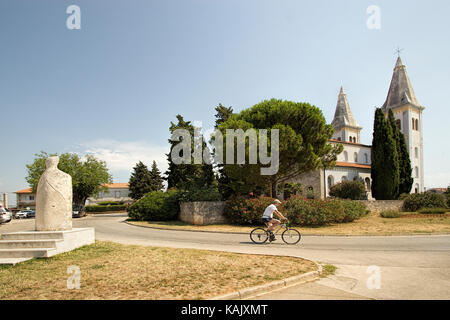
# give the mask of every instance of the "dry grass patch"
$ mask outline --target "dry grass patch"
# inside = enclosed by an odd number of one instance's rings
[[[315,270],[316,266],[313,262],[296,258],[238,254],[189,249],[179,249],[125,245],[108,242],[97,242],[92,245],[83,247],[68,253],[61,254],[48,259],[36,259],[13,266],[0,266],[0,299],[155,299],[203,299],[224,294],[247,287],[253,286]],[[81,273],[81,289],[67,289],[67,268],[72,265],[80,266]]]
[[[388,219],[380,217],[379,213],[373,212],[351,223],[335,224],[322,227],[296,227],[303,235],[397,235],[420,234],[437,234],[450,233],[450,213],[433,216],[415,213],[401,213],[399,218]],[[226,225],[198,226],[189,225],[179,221],[157,222],[147,222],[129,222],[136,225],[179,230],[214,231],[225,232],[237,232],[248,233],[256,227],[249,227]]]

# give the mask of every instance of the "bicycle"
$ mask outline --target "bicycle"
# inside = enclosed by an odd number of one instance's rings
[[[282,239],[286,244],[293,245],[297,244],[301,239],[301,235],[299,231],[295,229],[289,228],[289,220],[284,223],[280,224],[279,228],[272,234],[277,235],[279,231],[284,228],[285,229],[281,235]],[[250,232],[250,239],[256,244],[263,244],[267,242],[270,238],[270,234],[269,230],[261,227],[255,229]]]

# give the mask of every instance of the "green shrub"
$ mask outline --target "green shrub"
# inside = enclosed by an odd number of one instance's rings
[[[128,217],[133,220],[146,221],[159,221],[174,220],[178,217],[179,209],[179,203],[178,199],[179,195],[177,190],[168,190],[167,192],[155,191],[146,194],[140,199],[128,207]]]
[[[248,198],[239,196],[239,197],[232,198],[226,201],[224,212],[225,217],[233,224],[240,225],[262,225],[261,219],[264,212],[267,207],[276,199],[267,197],[252,198]]]
[[[115,205],[124,205],[124,202],[122,201],[106,201],[102,202],[100,202],[96,205],[102,206]]]
[[[444,214],[450,210],[446,208],[422,208],[424,209],[420,209],[418,212],[422,214]]]
[[[404,200],[403,209],[404,211],[408,211],[413,212],[417,211],[423,208],[447,208],[447,200],[444,195],[437,194],[429,192],[424,193],[411,194]]]
[[[204,188],[190,190],[182,191],[179,194],[179,201],[182,202],[188,202],[211,201],[220,201],[222,200],[222,196],[219,192],[217,187],[208,187]]]
[[[387,211],[382,211],[380,214],[381,217],[386,218],[396,218],[400,217],[400,213],[398,211],[392,210],[385,210]]]
[[[344,181],[331,187],[329,194],[329,196],[343,199],[360,200],[365,198],[366,192],[364,184],[358,181]]]
[[[287,217],[294,225],[311,226],[322,226],[331,223],[344,223],[351,222],[362,217],[366,214],[366,207],[363,203],[355,201],[338,199],[316,200],[307,199],[297,196],[291,198],[285,202],[283,207],[286,212]]]
[[[101,212],[120,211],[124,211],[128,208],[127,207],[126,205],[110,205],[106,206],[102,205],[88,205],[84,208],[86,208],[86,212]]]

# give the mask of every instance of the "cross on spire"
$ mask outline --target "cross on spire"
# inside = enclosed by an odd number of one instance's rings
[[[401,47],[397,47],[396,52],[399,58],[400,56],[400,54],[405,50],[400,48]]]

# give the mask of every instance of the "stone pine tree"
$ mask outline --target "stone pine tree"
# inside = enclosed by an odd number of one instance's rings
[[[372,162],[371,176],[372,178],[372,195],[378,200],[392,200],[398,198],[399,186],[399,164],[395,138],[391,127],[382,110],[377,108],[375,115],[373,137],[371,158]]]
[[[398,155],[399,167],[399,195],[404,193],[409,194],[411,190],[413,184],[412,169],[410,157],[408,151],[406,144],[405,138],[395,120],[394,115],[390,108],[388,116],[388,120],[393,132],[396,142],[396,147]]]
[[[150,173],[151,181],[151,186],[153,191],[160,191],[162,190],[164,186],[163,183],[163,179],[161,175],[161,173],[157,166],[156,161],[153,161]]]
[[[130,197],[135,200],[139,200],[145,194],[149,192],[154,191],[153,187],[152,178],[151,174],[146,165],[139,161],[133,169],[133,171],[129,180]]]
[[[169,139],[170,146],[170,151],[167,155],[168,162],[169,164],[168,169],[165,173],[168,184],[168,189],[174,188],[182,190],[188,190],[192,188],[197,188],[197,189],[206,187],[210,185],[214,182],[214,172],[211,164],[201,163],[203,164],[194,164],[194,158],[191,153],[191,164],[175,164],[172,160],[172,156],[171,156],[173,148],[180,142]],[[189,131],[191,135],[191,151],[194,151],[194,144],[197,143],[194,138],[194,133],[195,129],[190,121],[185,121],[181,115],[177,115],[178,124],[171,122],[169,130],[171,134],[178,129],[185,129]],[[206,143],[202,140],[202,148],[206,147]],[[182,157],[183,153],[178,156]]]

